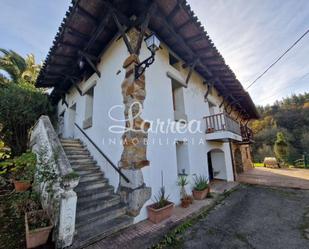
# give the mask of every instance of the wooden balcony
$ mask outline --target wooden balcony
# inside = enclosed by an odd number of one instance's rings
[[[231,118],[228,114],[224,113],[220,113],[213,115],[204,117],[206,122],[206,140],[221,141],[227,141],[230,139],[241,142],[243,141],[242,136],[240,124],[235,120]]]
[[[242,139],[243,139],[242,143],[253,143],[254,141],[253,137],[253,133],[252,129],[249,128],[249,127],[242,125],[240,127]]]

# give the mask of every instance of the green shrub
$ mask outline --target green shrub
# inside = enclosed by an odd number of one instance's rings
[[[201,191],[207,189],[209,187],[209,183],[208,178],[202,175],[196,176],[198,175],[194,175],[193,177],[194,181],[194,190]]]
[[[170,203],[169,200],[169,196],[166,196],[165,192],[165,188],[163,187],[161,187],[159,192],[157,196],[153,197],[155,198],[155,202],[153,206],[155,209],[159,209],[164,207],[168,205]]]
[[[185,186],[189,184],[189,182],[186,175],[179,175],[178,177],[178,181],[177,183],[179,187],[180,185],[181,191],[180,189],[181,193],[181,197],[184,198],[187,196],[186,189],[185,191]]]
[[[34,153],[30,152],[27,152],[22,154],[22,155],[18,157],[14,157],[13,159],[8,159],[2,162],[0,162],[0,174],[3,175],[8,175],[10,174],[15,180],[19,180],[32,182],[34,177],[36,165],[36,157]]]
[[[27,212],[33,211],[41,209],[40,198],[38,193],[33,191],[27,191],[25,192],[15,193],[10,196],[10,207],[17,217],[21,217]]]
[[[54,112],[46,94],[44,93],[42,89],[38,89],[30,83],[20,82],[18,84],[12,83],[0,87],[0,137],[4,144],[10,148],[13,156],[17,156],[20,155],[27,150],[28,138],[29,138],[28,134],[31,128],[42,114],[51,116]]]

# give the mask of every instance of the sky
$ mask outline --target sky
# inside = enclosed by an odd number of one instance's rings
[[[191,7],[205,28],[213,42],[245,88],[271,64],[309,28],[309,0],[188,0]],[[38,62],[44,60],[65,14],[72,0],[1,0],[0,17],[0,47],[13,50],[24,56],[30,53],[34,53]],[[309,92],[309,33],[274,67],[251,87],[248,90],[255,103],[259,105],[271,104],[276,100],[294,94]]]

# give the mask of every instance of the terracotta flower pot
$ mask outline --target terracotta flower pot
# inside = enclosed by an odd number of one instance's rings
[[[31,183],[30,183],[26,181],[21,181],[15,180],[13,181],[16,192],[25,192],[27,190],[31,187]]]
[[[193,196],[188,196],[189,201],[190,199],[190,204],[193,204],[194,199]]]
[[[209,187],[201,191],[195,190],[193,188],[192,192],[194,199],[199,200],[205,199],[208,194],[209,191]]]
[[[182,198],[181,201],[181,206],[182,208],[186,208],[189,207],[189,206],[192,202],[190,198],[186,197],[184,198]]]
[[[170,202],[168,202],[168,204],[162,208],[158,209],[154,208],[156,204],[154,204],[147,206],[148,214],[148,219],[154,223],[156,224],[168,218],[172,215],[173,207],[174,207],[174,203]]]
[[[45,212],[42,210],[37,210],[39,211],[30,212],[26,213],[25,216],[26,236],[26,240],[27,248],[34,248],[47,243],[50,233],[53,227],[53,225],[50,225],[46,227],[39,228],[32,230],[29,229],[29,225],[28,220],[29,215],[34,214],[41,214]]]
[[[213,133],[214,132],[214,128],[208,128],[207,131],[207,133]]]

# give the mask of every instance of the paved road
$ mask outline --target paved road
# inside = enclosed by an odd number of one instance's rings
[[[271,188],[259,186],[241,186],[239,190],[234,192],[212,211],[209,214],[205,219],[201,220],[186,231],[183,237],[183,243],[176,248],[213,249],[242,249],[246,248],[265,249],[309,249],[309,239],[306,239],[304,230],[309,228],[309,191],[283,188]]]
[[[254,184],[264,185],[268,186],[285,187],[294,188],[305,189],[309,190],[309,169],[289,168],[282,168],[278,169],[259,167],[254,168],[243,173],[237,177],[237,181],[245,183]]]

